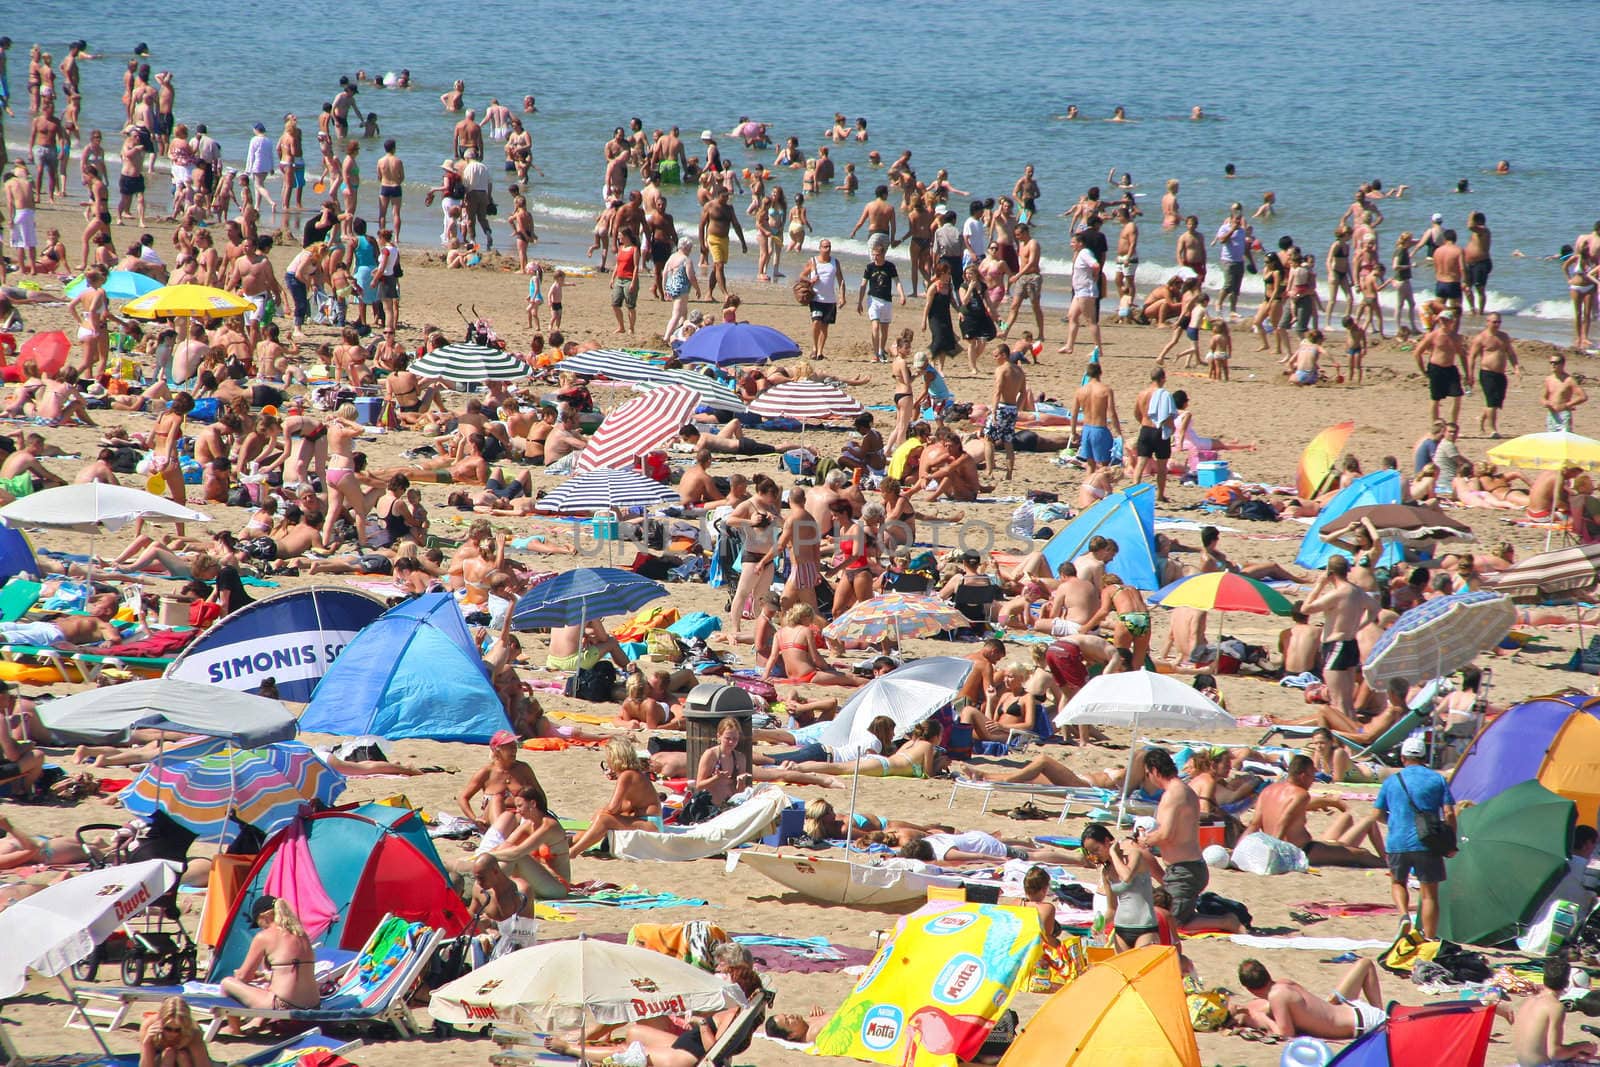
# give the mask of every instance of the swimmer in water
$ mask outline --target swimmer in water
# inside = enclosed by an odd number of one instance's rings
[[[526,95],[522,103],[522,109],[525,114],[531,114],[536,113],[537,109],[535,103],[535,97],[532,95]]]
[[[880,152],[876,150],[871,150],[868,154],[868,165],[875,168],[881,168],[883,164]]]
[[[1224,177],[1230,179],[1237,177],[1236,166],[1230,162],[1224,165]]]
[[[1120,123],[1129,121],[1124,107],[1119,106],[1114,109],[1113,114],[1107,121],[1111,122]]]
[[[1502,159],[1496,165],[1494,173],[1501,175],[1509,174],[1511,171],[1510,161]]]
[[[1080,117],[1078,106],[1074,105],[1068,105],[1065,115],[1055,116],[1059,119],[1066,120],[1078,120]]]
[[[1456,194],[1468,194],[1471,192],[1470,183],[1468,179],[1460,179],[1455,188]]]
[[[1189,117],[1191,121],[1203,121],[1206,117],[1202,107],[1196,104],[1191,110]]]

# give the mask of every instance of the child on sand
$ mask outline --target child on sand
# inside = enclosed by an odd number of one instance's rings
[[[532,330],[542,330],[540,315],[540,307],[546,301],[542,292],[543,280],[543,265],[535,262],[530,264],[530,274],[526,304],[526,319],[528,328]]]
[[[1368,349],[1367,331],[1351,316],[1345,316],[1341,324],[1347,332],[1347,343],[1346,352],[1349,362],[1349,380],[1351,384],[1360,384],[1364,377],[1363,368],[1364,358]]]
[[[550,323],[550,330],[552,335],[560,331],[561,327],[564,288],[566,277],[565,272],[557,269],[554,274],[554,278],[548,294],[548,302],[551,314]]]
[[[1226,381],[1230,380],[1229,371],[1229,363],[1232,353],[1231,331],[1227,322],[1219,318],[1214,318],[1209,322],[1212,334],[1206,359],[1209,364],[1208,379]]]

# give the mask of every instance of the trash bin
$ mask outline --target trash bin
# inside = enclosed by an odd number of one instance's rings
[[[755,701],[749,693],[734,685],[713,682],[696,685],[688,695],[685,708],[687,750],[687,775],[692,779],[696,775],[701,757],[706,750],[715,747],[717,728],[722,719],[732,717],[738,720],[741,730],[739,750],[743,755],[743,766],[752,767],[752,716],[755,710]]]

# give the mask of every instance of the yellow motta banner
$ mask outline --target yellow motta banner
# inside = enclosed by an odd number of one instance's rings
[[[812,1054],[845,1057],[908,1067],[949,1067],[975,1056],[1015,993],[1030,982],[1041,951],[1040,921],[1034,908],[932,901],[910,917],[878,953],[871,966],[815,1040]]]

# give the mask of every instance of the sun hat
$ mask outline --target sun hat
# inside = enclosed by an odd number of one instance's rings
[[[497,748],[506,745],[518,745],[518,737],[510,731],[502,729],[493,734],[490,740],[490,748]]]
[[[1405,757],[1420,758],[1426,755],[1427,746],[1425,737],[1419,732],[1408,736],[1401,745],[1401,755]]]

